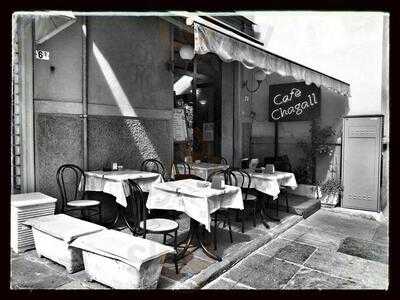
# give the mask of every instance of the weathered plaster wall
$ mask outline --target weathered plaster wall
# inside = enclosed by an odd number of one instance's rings
[[[43,43],[35,46],[35,49],[45,50],[50,52],[50,60],[42,60],[34,59],[34,99],[51,100],[73,102],[82,102],[82,37],[81,20],[79,17],[77,22]],[[55,67],[53,73],[50,69],[51,66]]]
[[[120,90],[126,97],[132,108],[172,109],[173,105],[173,76],[166,66],[166,62],[170,60],[170,26],[164,21],[155,17],[91,17],[89,21],[89,98],[89,103],[112,105],[118,105],[125,104],[116,95],[122,96],[117,88],[120,84]],[[114,74],[116,81],[110,83],[106,77],[110,78],[110,71]]]
[[[151,17],[94,17],[89,19],[89,62],[88,99],[89,105],[94,104],[107,105],[101,109],[107,110],[110,106],[118,107],[118,116],[104,118],[90,117],[88,126],[89,136],[89,169],[99,169],[111,160],[121,163],[126,167],[139,168],[138,161],[148,158],[159,158],[167,167],[168,171],[172,161],[172,155],[171,120],[158,120],[157,112],[173,111],[173,75],[166,67],[166,63],[170,58],[170,26],[159,18]],[[139,109],[153,110],[151,120],[124,118],[129,112],[134,111],[141,118],[141,114]]]
[[[92,116],[88,119],[89,143],[89,153],[93,153],[89,157],[89,169],[95,170],[102,169],[106,163],[108,168],[112,162],[117,162],[126,168],[139,169],[142,161],[148,158],[156,158],[166,163],[166,166],[169,172],[170,160],[170,153],[169,149],[172,142],[172,133],[170,129],[168,120],[152,120],[128,118],[116,117]]]
[[[83,162],[82,160],[83,154],[82,141],[81,137],[82,133],[81,120],[78,116],[74,115],[40,114],[36,114],[35,122],[36,142],[35,146],[36,158],[35,162],[36,176],[36,190],[53,197],[59,198],[59,193],[56,181],[56,173],[58,168],[63,164],[70,163],[82,166]]]

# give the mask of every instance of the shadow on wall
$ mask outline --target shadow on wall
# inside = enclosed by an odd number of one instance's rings
[[[89,168],[94,169],[101,168],[114,162],[118,162],[126,168],[132,168],[139,169],[141,161],[150,158],[155,158],[162,161],[168,167],[171,163],[170,153],[172,143],[169,122],[168,120],[135,119],[134,117],[141,118],[140,113],[132,106],[135,102],[135,107],[143,102],[143,95],[132,92],[132,86],[143,92],[147,90],[150,94],[152,90],[148,85],[153,85],[152,78],[158,76],[150,76],[158,74],[154,68],[148,68],[153,74],[138,73],[137,65],[129,66],[129,61],[124,73],[118,72],[125,83],[129,82],[128,78],[136,77],[128,88],[128,94],[121,84],[121,80],[118,79],[115,71],[95,42],[92,43],[93,55],[100,72],[103,76],[100,82],[105,82],[109,92],[112,96],[112,102],[118,106],[122,117],[90,117],[91,123],[89,126],[89,153],[96,153],[96,155],[89,155]],[[140,51],[132,54],[135,55],[135,62],[144,65],[149,65],[156,66],[148,56],[151,51]],[[136,62],[143,54],[146,59],[140,62]],[[154,109],[150,101],[145,108]],[[117,64],[114,57],[110,54],[113,62]],[[144,86],[143,80],[146,80],[146,89]],[[141,80],[136,79],[139,75]],[[172,90],[172,84],[169,88]]]

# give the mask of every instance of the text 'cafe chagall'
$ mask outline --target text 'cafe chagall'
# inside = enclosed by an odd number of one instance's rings
[[[20,157],[17,164],[13,159],[13,193],[36,191],[59,198],[55,177],[58,166],[71,162],[87,170],[97,170],[116,162],[125,168],[138,169],[145,158],[156,158],[168,166],[189,156],[194,160],[217,156],[226,158],[229,165],[240,167],[244,158],[259,158],[261,164],[266,157],[288,156],[298,183],[311,184],[325,181],[333,175],[339,179],[341,175],[341,139],[343,120],[349,110],[350,87],[347,83],[267,51],[254,32],[255,24],[244,16],[199,15],[181,12],[152,15],[69,12],[46,12],[48,13],[14,15],[13,43],[17,50],[14,54],[13,85],[22,89],[20,95],[14,95],[14,104],[20,108],[13,111],[13,121],[19,120],[20,131],[18,139],[13,138],[14,146],[23,146],[18,154],[14,149],[13,157]],[[311,143],[311,132],[320,132],[326,128],[332,129],[325,142],[330,147],[332,155],[318,156],[311,160],[298,144]],[[23,62],[24,68],[15,68]]]

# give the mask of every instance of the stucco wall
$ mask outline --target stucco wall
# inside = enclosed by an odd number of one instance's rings
[[[78,102],[82,102],[82,38],[81,19],[79,18],[76,22],[53,37],[41,44],[35,46],[35,49],[50,51],[50,60],[39,60],[34,58],[34,99],[55,100],[59,101]],[[55,68],[53,72],[49,70],[52,65]]]
[[[155,158],[160,160],[165,163],[168,172],[171,166],[170,147],[173,139],[168,120],[152,120],[115,117],[93,116],[88,119],[89,145],[89,161],[88,168],[92,170],[102,169],[106,163],[108,168],[112,162],[117,162],[126,168],[139,169],[142,161],[149,158]]]
[[[173,105],[173,76],[166,66],[166,62],[170,60],[170,26],[164,21],[155,17],[91,17],[89,21],[89,80],[88,84],[89,92],[89,103],[113,105],[125,104],[120,97],[124,94],[131,105],[135,108],[168,109],[172,109]],[[114,74],[116,81],[108,81],[106,77],[110,78],[110,71]]]
[[[35,162],[36,176],[36,190],[53,197],[60,199],[59,192],[56,181],[56,173],[58,168],[63,164],[70,163],[82,166],[83,162],[83,152],[81,135],[82,135],[81,119],[75,115],[36,114],[36,133],[35,146],[36,158]]]

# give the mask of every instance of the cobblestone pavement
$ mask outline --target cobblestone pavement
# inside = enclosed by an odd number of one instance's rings
[[[204,289],[388,289],[388,224],[356,216],[352,216],[329,209],[321,209],[308,218],[300,222],[246,258],[215,280],[205,286]]]
[[[68,274],[64,267],[45,258],[38,258],[35,249],[21,254],[11,253],[11,277],[10,287],[14,289],[109,289],[109,288],[96,282],[90,281],[88,276],[84,270],[72,274]],[[240,223],[233,223],[232,226],[234,244],[230,243],[227,227],[222,228],[222,223],[218,230],[218,254],[224,258],[241,249],[258,237],[266,235],[271,230],[277,226],[284,223],[291,218],[299,218],[299,216],[279,211],[281,222],[268,221],[270,229],[266,229],[260,222],[255,228],[249,219],[246,223],[246,229],[244,235],[241,231]],[[185,281],[217,262],[208,257],[199,249],[178,262],[179,274],[175,274],[175,269],[172,261],[168,256],[164,263],[159,282],[158,289],[179,289]],[[189,218],[183,213],[177,220],[180,225],[178,239],[184,239],[189,228]],[[162,243],[162,235],[150,235],[146,237]],[[129,233],[128,228],[122,231]]]

